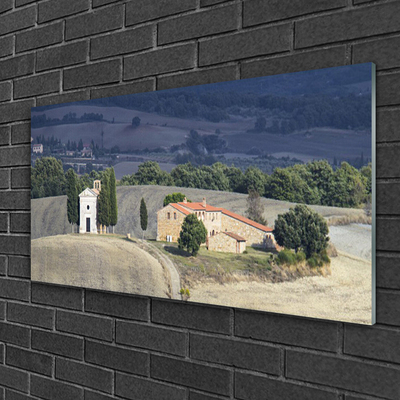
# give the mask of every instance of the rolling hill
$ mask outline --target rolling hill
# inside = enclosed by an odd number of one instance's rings
[[[115,227],[114,232],[120,234],[130,234],[136,237],[142,237],[142,232],[140,226],[139,208],[141,197],[145,199],[148,211],[148,228],[145,234],[145,238],[156,238],[156,212],[163,207],[163,200],[166,195],[175,192],[181,192],[193,201],[201,201],[205,196],[208,204],[225,208],[239,214],[244,215],[247,207],[247,195],[236,193],[189,188],[158,186],[148,186],[125,186],[117,187],[118,211],[118,223]],[[32,199],[32,239],[49,236],[71,233],[72,228],[67,219],[66,196]],[[264,217],[268,220],[268,225],[272,226],[278,214],[286,212],[294,203],[262,198],[265,211]],[[320,206],[309,206],[326,218],[354,215],[363,215],[363,210],[355,209]]]

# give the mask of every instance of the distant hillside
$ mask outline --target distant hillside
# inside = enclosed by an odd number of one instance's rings
[[[219,207],[223,207],[239,214],[244,215],[247,208],[246,201],[248,196],[244,194],[188,188],[157,186],[149,186],[127,186],[117,187],[118,211],[119,209],[118,222],[115,228],[115,233],[124,234],[129,233],[133,236],[142,237],[142,232],[140,226],[139,208],[141,197],[145,199],[149,215],[148,222],[148,228],[144,236],[148,238],[156,238],[156,212],[163,207],[163,200],[166,195],[175,192],[182,192],[193,201],[200,201],[206,196],[207,203]],[[59,196],[32,200],[32,239],[60,234],[71,233],[71,226],[67,221],[66,196]],[[265,208],[264,216],[267,220],[269,226],[273,226],[278,214],[288,211],[295,204],[276,200],[261,198]],[[363,210],[344,208],[317,206],[309,206],[325,217],[338,217],[357,214],[363,214]]]

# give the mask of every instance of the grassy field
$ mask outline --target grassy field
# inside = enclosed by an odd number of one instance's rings
[[[136,237],[142,237],[142,231],[140,225],[139,207],[141,198],[145,200],[148,211],[148,228],[145,234],[145,238],[152,239],[156,237],[156,212],[163,207],[163,200],[167,194],[180,191],[193,201],[201,201],[205,196],[208,204],[225,208],[236,213],[244,215],[247,208],[247,195],[243,194],[199,189],[159,186],[148,186],[127,186],[117,187],[118,211],[118,223],[115,227],[115,232],[124,235],[128,233]],[[66,196],[55,197],[32,200],[32,239],[53,235],[71,233],[71,226],[67,222]],[[328,219],[339,219],[344,218],[349,222],[356,220],[364,215],[364,210],[321,206],[309,206]],[[271,199],[261,198],[265,211],[264,216],[267,220],[269,226],[273,226],[278,214],[286,212],[296,204]]]
[[[117,235],[88,235],[68,234],[36,239],[32,241],[32,280],[67,285],[138,294],[149,295],[157,297],[170,297],[170,279],[169,274],[158,261],[146,251],[142,249],[140,244]]]
[[[276,262],[276,256],[272,253],[259,249],[248,247],[245,253],[239,254],[209,251],[202,245],[197,256],[193,257],[185,251],[179,249],[177,243],[157,242],[153,242],[160,250],[172,260],[179,272],[182,287],[190,289],[201,283],[208,282],[216,282],[222,284],[249,280],[263,282],[270,282],[274,283],[293,280],[303,276],[325,275],[330,274],[329,265],[319,268],[310,268],[304,263],[293,266],[279,266]]]

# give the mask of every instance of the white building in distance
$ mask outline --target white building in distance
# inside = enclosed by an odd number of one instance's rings
[[[101,190],[101,180],[95,180],[93,189],[87,188],[83,192],[79,194],[80,210],[80,220],[79,233],[89,233],[96,234],[98,233],[97,214],[97,199]]]

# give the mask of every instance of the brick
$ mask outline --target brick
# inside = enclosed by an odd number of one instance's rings
[[[223,395],[229,395],[230,391],[231,378],[230,371],[222,368],[207,366],[202,364],[159,356],[151,355],[151,378],[160,379],[169,382]]]
[[[148,299],[143,297],[139,297],[127,295],[114,294],[89,290],[86,290],[86,296],[85,311],[108,315],[117,317],[126,318],[137,320],[141,320],[148,321]]]
[[[5,322],[0,322],[0,341],[17,345],[24,347],[29,347],[30,339],[30,332],[28,328],[12,324]]]
[[[0,58],[3,57],[13,54],[14,38],[13,36],[10,36],[6,37],[0,38]]]
[[[393,145],[395,146],[378,146],[376,150],[376,172],[378,178],[395,178],[400,176],[400,165],[396,162],[400,156],[400,146]]]
[[[14,391],[9,389],[6,389],[5,394],[7,400],[33,400],[34,398],[28,395],[23,394],[19,392]],[[3,400],[5,399],[0,396],[0,399]]]
[[[10,216],[10,231],[13,233],[30,233],[31,223],[31,219],[30,214],[22,213],[11,213]]]
[[[381,75],[377,76],[376,85],[377,85],[376,96],[376,102],[377,106],[384,106],[400,104],[400,95],[397,89],[400,77],[400,73],[392,73],[394,74]]]
[[[4,298],[16,300],[27,301],[29,300],[30,286],[30,282],[22,280],[10,279],[4,278],[0,278],[0,297]],[[4,237],[0,237],[0,242],[3,242]],[[0,251],[3,252],[1,246],[0,247]],[[16,239],[15,237],[10,238]]]
[[[40,374],[44,375],[51,376],[52,372],[53,362],[52,357],[39,353],[32,351],[11,346],[7,346],[6,364],[25,370],[31,371]]]
[[[166,89],[190,86],[229,81],[236,80],[236,73],[237,69],[235,64],[230,66],[207,69],[194,71],[159,77],[157,81],[157,90],[162,90]]]
[[[74,91],[68,92],[64,92],[63,94],[51,95],[46,96],[37,98],[37,106],[43,106],[56,104],[87,100],[90,98],[88,89],[83,90]]]
[[[84,342],[82,338],[78,338],[74,336],[67,335],[54,332],[48,332],[36,330],[32,330],[32,348],[38,350],[74,359],[83,360],[84,354]]]
[[[398,398],[400,387],[400,371],[396,369],[372,364],[365,362],[342,359],[338,357],[312,354],[289,350],[287,352],[287,377],[314,383],[332,386],[365,394],[375,395],[394,400]]]
[[[354,355],[360,357],[381,360],[388,362],[400,363],[400,332],[386,329],[369,328],[355,325],[345,325],[344,344],[344,353]]]
[[[223,364],[240,368],[253,370],[275,375],[280,375],[280,349],[276,347],[247,343],[241,341],[228,339],[219,338],[195,334],[190,334],[190,358],[219,364]]]
[[[3,82],[1,83],[0,84],[0,102],[11,100],[11,95],[12,89],[11,82]]]
[[[31,107],[33,107],[33,99],[9,103],[0,105],[0,123],[4,123],[13,122],[30,119],[31,113]],[[7,151],[13,152],[17,152],[23,150],[28,150],[27,153],[29,157],[29,163],[30,161],[30,148],[21,148],[11,148]],[[21,157],[13,157],[14,162],[13,163],[5,166],[22,165]],[[0,166],[4,166],[4,163],[2,161],[3,154],[1,154],[0,159]],[[26,161],[24,158],[24,163],[30,165]]]
[[[22,371],[6,366],[0,365],[0,385],[3,386],[16,389],[23,392],[28,392],[29,382],[29,377],[27,372]]]
[[[88,41],[81,41],[64,45],[42,50],[37,53],[37,71],[42,71],[50,69],[74,65],[81,63],[85,63],[87,58],[88,50]]]
[[[85,390],[85,400],[115,400],[115,398],[95,392],[89,390]]]
[[[199,305],[187,304],[169,301],[153,300],[152,303],[152,322],[192,329],[211,332],[229,334],[230,332],[230,310],[226,308],[214,307],[206,305]]]
[[[219,397],[217,397],[208,395],[190,390],[189,393],[189,399],[192,400],[217,400],[221,398]]]
[[[89,9],[89,0],[49,0],[38,4],[38,22],[41,23],[75,14]]]
[[[8,275],[13,277],[30,278],[30,258],[27,257],[9,256],[8,267]]]
[[[56,359],[56,373],[55,375],[57,379],[63,380],[80,385],[95,389],[103,392],[110,393],[112,392],[113,382],[113,372],[96,367],[69,360],[60,359]]]
[[[182,356],[186,356],[186,341],[187,337],[186,333],[169,329],[159,328],[153,325],[146,325],[137,323],[117,321],[116,326],[116,343],[147,349],[159,351],[165,353],[173,354]]]
[[[400,110],[386,110],[378,109],[376,115],[376,122],[377,142],[381,142],[400,141],[400,135],[397,129],[400,123]]]
[[[376,204],[377,214],[385,214],[400,215],[400,206],[397,201],[400,195],[400,183],[394,182],[387,182],[383,183],[377,183],[376,195],[377,199]]]
[[[297,399],[318,400],[322,399],[327,400],[337,400],[337,394],[326,391],[305,386],[297,385],[289,382],[272,379],[265,377],[236,372],[235,375],[235,398],[246,400],[256,400],[263,398],[270,400],[293,399]]]
[[[117,372],[116,375],[116,387],[115,391],[116,395],[129,399],[135,400],[139,399],[154,400],[169,400],[171,399],[182,400],[186,399],[186,390],[183,388],[179,388],[175,386],[171,386],[166,384],[153,381],[124,374]]]
[[[153,35],[154,27],[150,25],[146,25],[146,26],[134,29],[126,30],[122,32],[118,32],[95,38],[91,40],[91,58],[92,60],[123,54],[129,53],[153,47]]]
[[[188,0],[184,1],[178,0],[138,0],[134,2],[128,2],[126,6],[126,24],[127,26],[175,14],[195,9],[197,5],[197,0]]]
[[[380,288],[395,289],[400,289],[400,259],[397,257],[390,257],[378,255],[376,261],[377,259],[376,278],[376,286]]]
[[[111,60],[83,66],[75,67],[64,71],[64,90],[65,90],[107,83],[117,82],[120,80],[121,60]]]
[[[348,3],[344,0],[340,0],[335,2],[328,0],[319,0],[311,2],[295,2],[288,0],[274,0],[266,2],[262,0],[252,0],[244,2],[243,19],[243,26],[247,27],[259,24],[282,20],[312,13],[345,7]]]
[[[235,310],[235,335],[243,337],[256,339],[279,343],[329,351],[336,351],[338,343],[337,335],[338,329],[338,324],[334,322],[320,321],[284,316],[247,311]]]
[[[0,191],[0,210],[2,209],[19,210],[17,209],[26,210],[30,209],[30,195],[29,191],[17,190],[13,191]],[[2,153],[0,150],[0,154]]]
[[[22,6],[35,2],[35,0],[16,0],[15,4],[16,6],[17,7]]]
[[[395,37],[393,38],[386,38],[353,45],[353,62],[356,63],[375,62],[377,70],[382,70],[392,68],[400,67],[400,56],[397,51],[400,45],[400,37]]]
[[[14,98],[18,99],[19,98],[28,97],[50,93],[54,92],[58,92],[60,89],[60,73],[56,71],[33,76],[32,77],[24,78],[14,81]]]
[[[123,9],[122,5],[116,5],[116,6],[86,14],[81,15],[67,20],[66,23],[66,40],[69,40],[83,37],[97,34],[103,32],[108,32],[115,29],[121,28],[123,25]]]
[[[63,22],[59,22],[54,24],[43,27],[38,28],[21,33],[16,35],[16,53],[28,50],[47,46],[62,42],[63,38]]]
[[[376,308],[376,322],[382,324],[397,326],[400,326],[400,296],[399,294],[380,289],[378,289],[376,295],[377,295]]]
[[[55,310],[42,307],[35,306],[23,304],[8,302],[8,312],[7,316],[9,321],[32,326],[36,326],[44,328],[51,329],[54,327],[55,315]]]
[[[158,25],[158,44],[164,44],[206,36],[236,30],[238,25],[238,8],[237,4],[224,7],[194,13],[160,22]]]
[[[295,48],[303,48],[322,44],[368,37],[376,35],[398,31],[400,28],[400,20],[392,17],[400,12],[400,4],[396,2],[381,4],[375,6],[358,9],[349,10],[345,12],[305,19],[295,23]],[[388,22],[382,25],[382,21]]]
[[[284,24],[282,25],[274,26],[255,30],[238,33],[227,36],[210,39],[200,42],[199,49],[199,65],[202,66],[252,57],[288,51],[290,48],[291,24]]]
[[[56,319],[56,329],[60,331],[77,334],[89,337],[91,337],[108,341],[112,341],[113,337],[113,323],[112,319],[107,318],[75,313],[66,311],[58,311]]]
[[[3,80],[13,78],[30,74],[32,74],[34,70],[34,54],[27,54],[25,55],[17,56],[0,62],[0,80]]]
[[[127,84],[115,85],[104,87],[91,89],[91,98],[97,98],[115,96],[127,95],[135,93],[149,92],[154,90],[155,86],[155,78],[143,79],[145,80],[136,81]]]
[[[85,361],[94,364],[112,369],[131,373],[131,374],[148,376],[149,366],[149,355],[143,352],[131,350],[125,348],[121,348],[114,345],[108,345],[88,340],[86,340],[85,347]]]
[[[102,6],[113,3],[119,0],[93,0],[92,3],[92,7],[94,8]]]
[[[10,141],[10,126],[0,126],[0,146],[9,145]],[[6,170],[1,170],[2,172],[6,172]],[[0,185],[1,188],[1,183]],[[1,182],[1,179],[0,181]]]
[[[69,400],[73,399],[79,400],[83,400],[83,389],[81,388],[50,379],[34,375],[32,375],[31,378],[30,393],[35,396],[45,399],[50,400],[58,399],[56,400]]]
[[[345,46],[337,46],[331,48],[292,54],[287,56],[277,57],[270,59],[245,62],[241,64],[241,79],[250,78],[269,75],[289,73],[301,71],[340,66],[345,64],[346,56],[346,50]]]
[[[226,1],[228,0],[200,0],[200,3],[201,7],[204,7],[213,5],[221,3]]]
[[[195,64],[195,58],[196,46],[193,42],[188,44],[159,49],[127,57],[124,60],[124,80],[133,79],[152,75],[159,74],[192,68]]]
[[[6,311],[5,312],[6,306],[6,302],[0,301],[0,320],[4,320],[5,319]]]
[[[397,251],[400,249],[400,222],[399,218],[385,218],[381,217],[377,219],[376,226],[376,250]]]
[[[11,143],[14,144],[22,144],[26,143],[30,144],[31,142],[31,127],[30,123],[20,123],[22,124],[17,124],[12,126],[11,133]]]
[[[9,215],[8,213],[0,212],[0,232],[5,233],[9,232],[8,231],[9,219]]]
[[[10,236],[0,235],[0,253],[6,254],[21,255],[30,255],[30,236]],[[24,296],[21,288],[21,291],[18,291],[18,296]],[[0,282],[0,288],[4,284]],[[1,289],[0,292],[1,294]]]
[[[3,0],[0,4],[0,13],[2,13],[11,10],[13,7],[13,0]]]
[[[30,188],[30,167],[26,168],[13,168],[11,171],[11,187],[14,189]]]
[[[7,271],[7,256],[3,255],[0,255],[0,275],[6,275]]]
[[[53,306],[70,309],[78,310],[82,310],[82,289],[70,288],[53,285],[32,282],[31,286],[32,296],[32,302],[35,303]]]
[[[35,25],[36,15],[36,9],[35,5],[21,10],[16,11],[0,16],[0,35],[2,35],[17,31],[26,28],[30,27]]]

